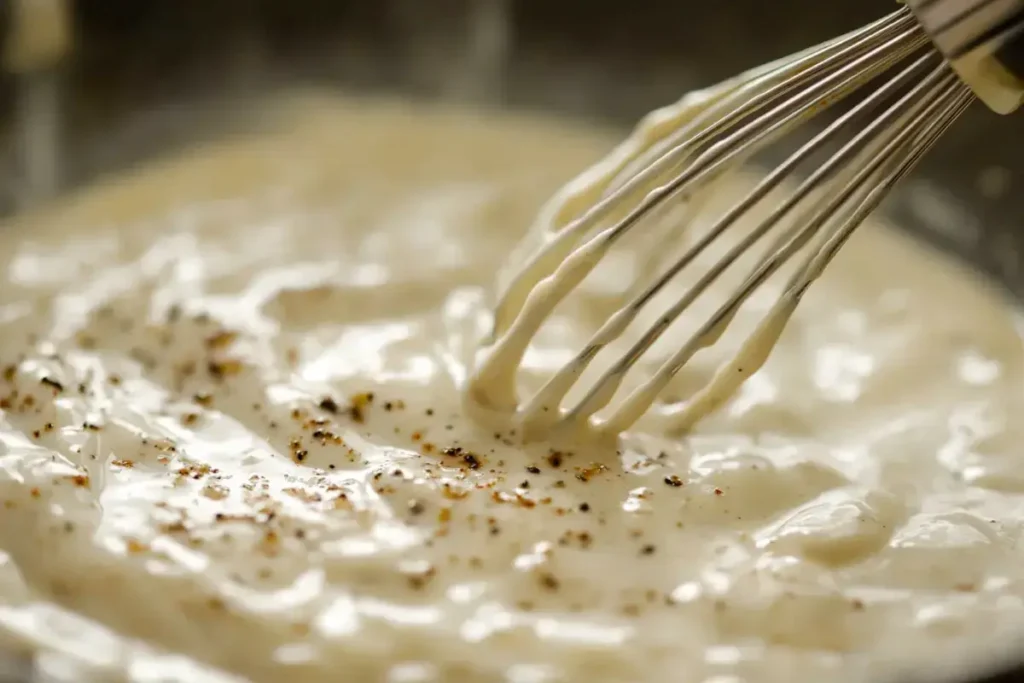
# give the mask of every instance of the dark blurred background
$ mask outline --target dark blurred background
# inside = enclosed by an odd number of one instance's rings
[[[72,0],[74,51],[61,67],[63,113],[68,127],[63,137],[62,177],[72,185],[96,173],[151,154],[197,128],[184,122],[188,117],[211,117],[211,100],[284,84],[327,83],[360,89],[402,91],[424,97],[459,97],[508,106],[553,109],[579,116],[629,123],[651,108],[670,101],[695,85],[705,84],[857,26],[893,8],[889,0],[860,0],[842,3],[801,0],[785,3],[739,0],[724,3],[645,0],[147,0]],[[11,174],[12,120],[20,80],[7,72],[0,77],[0,213],[11,210],[16,182],[1,182]],[[480,67],[475,25],[498,19],[502,55],[493,55],[495,78],[486,92],[465,93],[466,70]],[[0,0],[0,41],[8,38],[12,0]]]

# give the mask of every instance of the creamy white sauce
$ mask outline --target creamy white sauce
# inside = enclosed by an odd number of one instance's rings
[[[299,97],[267,108],[263,131],[208,144],[125,174],[6,223],[0,233],[0,346],[2,414],[0,418],[0,549],[0,631],[12,646],[40,652],[43,665],[68,680],[445,681],[843,681],[951,657],[986,656],[996,637],[1024,619],[1024,485],[1018,448],[1024,358],[1014,309],[983,282],[876,221],[866,224],[806,296],[761,372],[685,437],[671,437],[643,420],[616,445],[596,441],[561,453],[474,425],[460,401],[480,335],[487,330],[492,279],[553,189],[604,154],[614,136],[573,123],[495,116],[480,118],[404,105]],[[522,359],[521,388],[536,388],[576,351],[621,300],[620,282],[590,282],[540,330]],[[671,387],[683,399],[736,350],[728,345],[697,355]],[[750,330],[780,293],[769,286],[736,320]],[[634,368],[641,377],[655,368],[656,354]]]

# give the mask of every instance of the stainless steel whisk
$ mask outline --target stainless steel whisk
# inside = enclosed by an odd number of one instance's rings
[[[1002,115],[1016,110],[1024,101],[1024,0],[906,0],[905,6],[873,24],[783,60],[752,77],[629,165],[598,201],[544,244],[506,286],[495,309],[492,338],[476,375],[476,399],[490,408],[517,410],[527,436],[542,436],[557,428],[587,420],[611,403],[626,374],[681,314],[736,260],[781,223],[785,227],[740,286],[642,386],[634,390],[600,426],[616,433],[631,426],[697,351],[716,342],[742,305],[760,285],[807,245],[811,246],[784,289],[784,318],[856,229],[975,98]],[[522,405],[515,394],[514,373],[532,337],[572,287],[581,283],[614,244],[672,200],[685,200],[749,157],[826,109],[855,93],[861,96],[850,107],[768,173],[744,199],[720,215],[701,238],[605,322],[583,349]],[[849,138],[705,272],[699,272],[688,289],[572,406],[562,406],[567,394],[600,351],[620,336],[655,295],[807,160],[845,132]],[[704,396],[704,404],[722,402],[724,396]],[[635,195],[653,186],[636,204]]]

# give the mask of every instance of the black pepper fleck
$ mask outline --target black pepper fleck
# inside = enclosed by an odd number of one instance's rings
[[[40,381],[42,384],[51,388],[55,391],[59,393],[64,391],[64,386],[58,381],[49,377],[43,377]]]
[[[319,408],[331,414],[336,414],[341,410],[338,404],[332,397],[324,397],[318,404]]]
[[[547,573],[542,573],[539,578],[541,586],[549,590],[554,591],[558,589],[560,584],[557,578],[553,574]]]

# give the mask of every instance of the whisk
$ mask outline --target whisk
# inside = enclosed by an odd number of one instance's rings
[[[717,342],[745,300],[786,263],[802,255],[779,299],[732,362],[727,364],[676,413],[675,427],[684,429],[725,401],[763,362],[803,294],[871,212],[976,98],[1000,115],[1013,112],[1024,102],[1024,0],[907,0],[902,7],[877,22],[752,72],[690,121],[629,163],[593,205],[551,235],[506,284],[495,307],[492,329],[466,393],[480,407],[517,415],[525,437],[536,438],[582,423],[614,434],[628,428],[653,405],[672,379],[697,352]],[[583,281],[629,231],[640,230],[671,203],[685,202],[771,143],[855,93],[854,103],[762,178],[744,198],[715,219],[706,233],[607,319],[583,348],[522,404],[517,397],[516,378],[530,341],[560,302]],[[692,275],[692,284],[635,342],[568,406],[566,398],[597,355],[620,336],[659,292],[791,175],[802,162],[837,143],[843,144],[805,177],[710,268]],[[612,404],[627,374],[667,329],[720,275],[772,231],[780,232],[738,288],[656,370],[599,420],[594,416]]]

